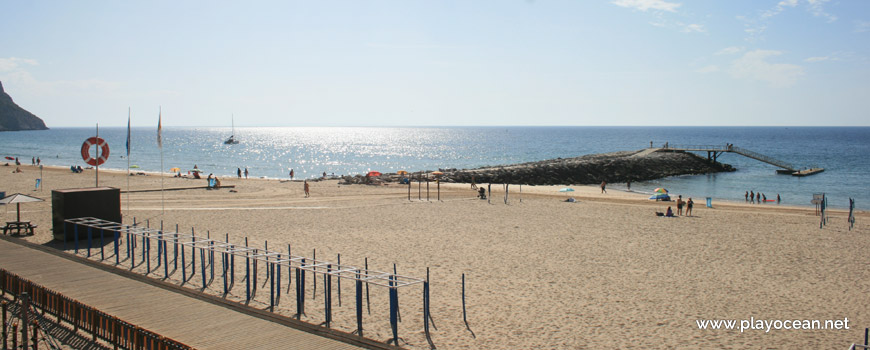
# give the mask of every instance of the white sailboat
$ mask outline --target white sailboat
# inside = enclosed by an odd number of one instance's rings
[[[240,142],[234,138],[234,133],[235,135],[234,128],[234,116],[231,117],[232,125],[232,133],[230,137],[226,140],[225,140],[224,144],[237,144]]]

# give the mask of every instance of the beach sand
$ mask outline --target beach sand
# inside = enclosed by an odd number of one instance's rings
[[[410,202],[406,186],[339,185],[336,180],[311,182],[311,198],[304,198],[302,181],[225,178],[222,185],[234,185],[236,193],[226,189],[130,193],[121,196],[124,219],[169,227],[219,238],[228,233],[231,241],[262,247],[267,240],[271,249],[285,252],[289,243],[293,254],[335,260],[339,253],[343,264],[361,266],[367,256],[371,270],[391,271],[395,262],[399,274],[425,278],[427,266],[431,271],[432,340],[439,349],[707,348],[844,348],[863,340],[864,328],[870,326],[870,274],[868,214],[860,211],[855,228],[849,232],[844,211],[830,211],[828,225],[821,230],[813,209],[714,201],[714,209],[704,208],[704,199],[695,197],[694,217],[662,218],[653,214],[676,204],[648,201],[648,195],[627,192],[616,184],[602,195],[598,186],[573,186],[578,203],[563,203],[567,196],[551,186],[523,186],[522,203],[518,185],[510,186],[509,204],[504,203],[502,185],[493,185],[492,203],[476,199],[468,184],[441,184],[441,201],[436,201],[436,183],[430,183],[430,201],[425,201],[426,185],[422,186],[423,201],[418,200],[418,185],[413,183]],[[93,169],[77,175],[66,169],[45,167],[42,191],[32,190],[40,170],[22,165],[23,173],[12,174],[13,167],[0,167],[0,191],[43,197],[47,202],[21,204],[21,218],[39,225],[36,235],[22,238],[37,243],[49,243],[51,222],[50,190],[94,186]],[[849,330],[698,330],[697,319],[849,320]],[[423,330],[421,285],[400,288],[399,294],[402,320],[398,331],[408,349],[428,349]],[[371,314],[364,313],[366,336],[385,342],[390,336],[386,289],[371,287]],[[356,328],[352,282],[343,280],[341,307],[333,291],[333,327],[350,332]],[[306,322],[323,323],[322,279],[315,296],[309,276]],[[132,190],[160,189],[160,176],[129,176]],[[127,189],[127,174],[100,171],[100,185]],[[166,177],[165,188],[204,186],[206,181]],[[295,309],[294,296],[283,291],[279,312],[291,316]],[[471,333],[462,321],[461,274],[466,274],[467,318]],[[264,308],[268,302],[268,284],[262,283],[254,306]],[[15,220],[15,205],[0,209],[4,221]],[[244,298],[244,285],[237,282],[230,299]],[[161,196],[165,196],[165,214],[162,210]],[[216,293],[219,282],[209,288]]]

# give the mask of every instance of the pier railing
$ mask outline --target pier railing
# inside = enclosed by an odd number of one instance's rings
[[[751,158],[773,165],[792,171],[799,171],[798,167],[786,162],[755,152],[743,148],[732,146],[729,150],[742,155]]]
[[[666,144],[665,150],[709,152],[732,152],[763,162],[795,172],[799,170],[799,167],[784,161],[756,152],[730,144],[716,145],[672,145]]]

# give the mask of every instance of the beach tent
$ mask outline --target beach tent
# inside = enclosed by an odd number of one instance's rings
[[[670,198],[668,194],[666,193],[656,193],[649,197],[650,200],[656,200],[656,201],[660,200],[665,201],[670,201]]]
[[[45,200],[39,198],[33,197],[18,193],[6,197],[0,200],[0,204],[17,204],[17,221],[21,221],[20,218],[20,203],[33,202],[39,202]]]
[[[382,175],[383,174],[377,171],[369,171],[366,176],[371,177],[377,177]]]

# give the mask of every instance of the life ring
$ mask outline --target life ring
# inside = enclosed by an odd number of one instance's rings
[[[90,137],[82,144],[81,149],[81,154],[84,161],[88,164],[92,166],[96,166],[101,165],[108,159],[110,151],[109,146],[102,138],[94,137]],[[95,158],[90,155],[90,147],[94,145],[100,146],[99,158]]]

